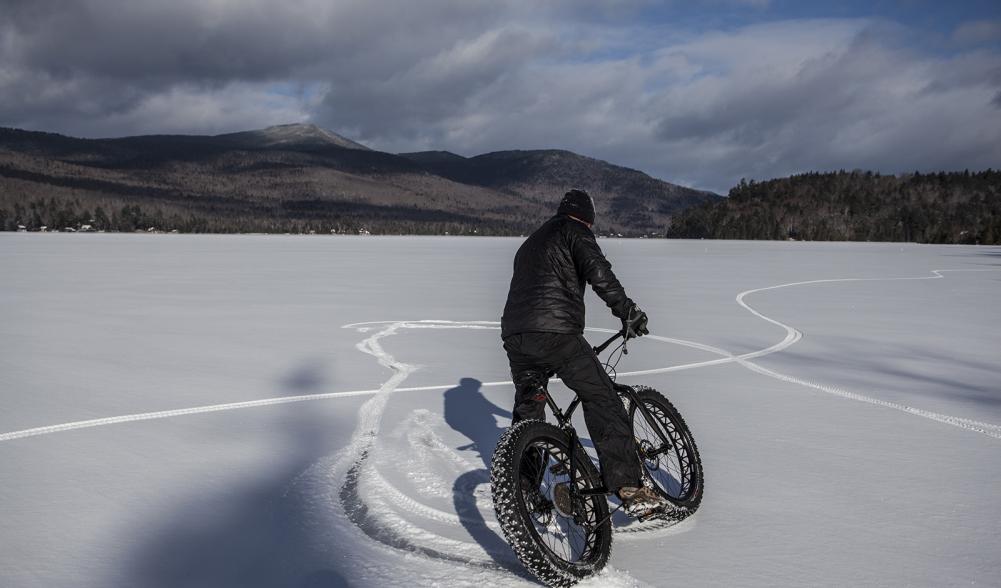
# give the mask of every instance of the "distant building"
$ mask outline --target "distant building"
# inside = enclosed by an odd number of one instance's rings
[[[92,226],[93,225],[88,224],[80,225],[79,232],[93,232],[94,230]]]
[[[25,225],[19,225],[21,224],[17,225],[17,232],[27,232],[27,229]]]

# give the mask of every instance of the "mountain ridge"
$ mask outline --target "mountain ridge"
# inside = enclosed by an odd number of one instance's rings
[[[563,192],[574,186],[592,191],[599,213],[598,231],[635,236],[664,234],[672,215],[691,205],[719,197],[658,180],[641,172],[563,150],[517,150],[492,152],[469,158],[443,151],[395,154],[378,151],[315,125],[293,124],[219,135],[155,135],[94,139],[75,138],[52,133],[0,128],[0,228],[45,224],[61,227],[72,215],[64,211],[71,207],[79,217],[92,215],[99,206],[108,217],[107,229],[130,230],[133,224],[172,225],[182,231],[355,231],[421,233],[523,234],[552,213]],[[142,220],[119,222],[124,217],[138,217]]]
[[[244,145],[259,148],[279,148],[285,146],[327,146],[331,145],[351,149],[371,151],[369,147],[326,129],[312,124],[296,123],[271,126],[261,129],[214,135],[214,138],[227,140],[239,145]]]

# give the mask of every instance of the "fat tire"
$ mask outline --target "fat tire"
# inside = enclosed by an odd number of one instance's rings
[[[642,467],[644,482],[673,504],[683,509],[684,516],[689,516],[697,510],[702,500],[704,491],[704,478],[701,460],[693,435],[680,413],[664,395],[650,387],[641,385],[632,387],[638,399],[646,405],[653,404],[670,420],[677,434],[678,439],[689,453],[689,462],[691,471],[690,480],[692,487],[688,494],[680,499],[665,492],[653,479],[649,474],[645,465]],[[627,407],[630,423],[634,423],[637,408],[630,400]],[[637,443],[637,455],[640,456],[640,448]],[[644,460],[640,457],[641,465]]]
[[[540,420],[524,420],[510,427],[501,437],[494,452],[491,465],[491,490],[496,516],[506,539],[523,565],[542,582],[550,586],[570,586],[599,572],[606,564],[610,555],[612,531],[607,502],[601,494],[594,497],[599,524],[596,531],[597,536],[591,557],[585,562],[568,562],[553,555],[539,540],[521,495],[520,478],[521,461],[527,447],[542,439],[558,445],[569,456],[568,435],[553,425]],[[579,468],[580,476],[593,487],[601,485],[600,474],[581,448],[575,455],[575,467]]]

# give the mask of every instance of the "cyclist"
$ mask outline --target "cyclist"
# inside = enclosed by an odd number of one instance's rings
[[[647,316],[626,294],[597,243],[591,230],[595,217],[593,200],[585,191],[574,189],[565,194],[555,214],[521,244],[514,260],[514,271],[502,319],[502,336],[516,390],[512,424],[525,419],[545,419],[545,388],[548,375],[554,372],[581,399],[586,425],[598,455],[605,485],[620,498],[627,513],[638,517],[666,507],[670,504],[652,490],[642,485],[640,464],[626,411],[601,363],[583,335],[585,321],[584,290],[586,282],[622,322],[628,338],[649,334]],[[529,470],[539,471],[526,460]],[[523,476],[531,477],[532,471],[523,472]]]

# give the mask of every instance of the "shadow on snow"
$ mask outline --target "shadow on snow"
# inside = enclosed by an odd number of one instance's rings
[[[333,451],[329,422],[314,411],[301,409],[302,405],[288,405],[284,410],[283,426],[275,430],[275,443],[284,457],[282,464],[242,487],[229,486],[210,495],[190,498],[164,520],[136,532],[142,539],[132,555],[127,585],[154,588],[177,587],[249,588],[283,586],[294,588],[338,588],[351,585],[341,573],[327,566],[303,561],[312,543],[304,521],[306,515],[292,501],[282,500],[289,482],[309,466]],[[314,363],[302,366],[280,381],[282,390],[298,394],[320,391],[327,385],[321,365]]]

